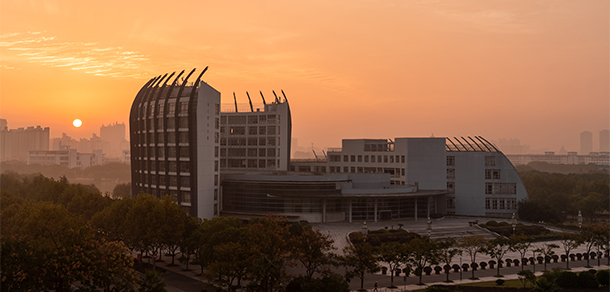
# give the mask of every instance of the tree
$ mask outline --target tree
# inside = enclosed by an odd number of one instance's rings
[[[172,258],[171,266],[175,265],[174,260],[181,243],[185,229],[185,221],[184,217],[189,215],[179,206],[175,203],[170,195],[165,195],[162,199],[161,204],[162,212],[164,216],[160,229],[157,231],[160,239],[161,246],[168,251],[168,256],[169,254]]]
[[[148,252],[157,252],[162,245],[158,231],[162,228],[164,217],[163,211],[158,199],[150,194],[140,193],[137,197],[127,216],[126,225],[126,239],[135,250],[139,250],[143,253]]]
[[[500,236],[487,242],[487,244],[481,248],[481,251],[488,255],[492,258],[495,258],[497,263],[498,263],[496,276],[501,276],[500,271],[500,264],[503,258],[507,252],[512,250],[511,243],[510,239],[503,236]]]
[[[582,244],[583,242],[582,238],[579,234],[563,232],[561,233],[560,234],[560,241],[562,245],[567,259],[566,260],[566,269],[569,269],[569,263],[570,259],[569,257],[570,251],[576,248]]]
[[[233,290],[233,281],[240,280],[246,275],[247,269],[251,266],[254,255],[249,247],[249,243],[246,235],[247,230],[243,227],[236,228],[230,227],[216,234],[216,235],[224,240],[214,246],[214,260],[206,266],[203,276],[207,281],[216,285],[229,291]]]
[[[516,234],[514,234],[509,237],[511,242],[512,248],[515,251],[519,252],[521,261],[521,265],[522,271],[524,268],[524,263],[523,259],[525,258],[526,251],[527,252],[531,246],[531,242],[529,241],[527,236],[523,234],[514,235]]]
[[[471,264],[476,262],[476,256],[482,249],[486,245],[487,241],[483,236],[465,236],[467,237],[462,237],[458,239],[459,244],[460,248],[464,251],[470,256],[471,260]],[[474,275],[474,269],[472,269],[472,279],[476,279]]]
[[[532,286],[534,285],[536,281],[536,277],[534,273],[532,271],[528,270],[522,270],[517,273],[519,281],[521,282],[524,288],[525,288],[528,282],[532,284]]]
[[[600,249],[606,251],[610,250],[610,226],[607,222],[603,224],[598,226],[593,229],[594,236],[596,244],[598,248],[598,253]],[[598,256],[598,265],[602,264],[601,263],[601,256]],[[608,259],[608,265],[610,265],[610,256]]]
[[[148,270],[138,283],[140,287],[138,288],[137,292],[166,292],[165,284],[163,279],[156,271],[152,270]]]
[[[365,273],[373,273],[379,271],[379,267],[377,263],[377,255],[372,246],[368,243],[363,235],[359,233],[355,233],[352,237],[352,245],[345,247],[343,251],[344,255],[342,259],[344,265],[347,269],[346,278],[350,279],[356,277],[360,278],[361,282],[361,286],[360,290],[364,290],[363,284]]]
[[[400,266],[408,260],[409,255],[406,249],[405,245],[401,244],[397,242],[386,242],[381,245],[378,249],[378,260],[388,264],[391,276],[391,283],[390,288],[395,287],[393,284],[394,271],[400,268]]]
[[[119,200],[115,200],[112,204],[93,216],[90,224],[109,241],[123,241],[130,249],[134,249],[136,245],[129,233],[130,224],[128,221],[128,215],[135,204],[136,201],[131,197],[127,197]]]
[[[458,248],[456,248],[457,244],[456,240],[452,238],[448,238],[438,243],[438,249],[439,261],[444,263],[450,267],[453,258],[457,255],[461,255],[462,251]],[[449,275],[450,269],[445,269],[446,277],[446,282],[451,282],[449,279]]]
[[[314,273],[318,272],[330,272],[325,270],[328,266],[336,264],[334,260],[337,256],[332,253],[336,249],[333,245],[333,240],[329,234],[323,234],[318,230],[314,230],[310,227],[305,229],[298,235],[293,235],[290,240],[289,245],[291,248],[291,257],[300,262],[306,270],[306,275],[309,280],[311,280]]]
[[[421,238],[414,238],[409,241],[406,245],[406,250],[410,255],[409,260],[417,270],[419,274],[419,284],[423,284],[422,279],[422,272],[427,263],[433,264],[437,264],[439,256],[438,253],[438,246],[436,242],[431,240],[427,237],[423,237]]]
[[[535,248],[535,252],[543,255],[544,257],[544,270],[546,271],[547,258],[552,258],[553,255],[555,255],[554,249],[559,248],[559,246],[555,244],[546,244],[541,247],[536,249]]]
[[[114,188],[112,192],[112,198],[115,199],[120,199],[125,198],[131,196],[131,183],[118,183]]]
[[[180,262],[185,262],[186,264],[185,270],[189,270],[190,255],[197,254],[198,249],[200,240],[203,236],[200,231],[200,227],[202,223],[201,219],[197,217],[192,217],[185,214],[183,218],[185,227],[180,244],[180,249],[181,255]]]
[[[89,280],[81,281],[82,289],[89,291],[119,292],[135,291],[134,283],[136,283],[138,278],[136,272],[133,268],[133,256],[130,250],[121,242],[108,242],[102,240],[95,251],[90,254],[92,265],[94,268],[90,270]]]
[[[261,218],[252,218],[248,224],[248,241],[252,249],[252,253],[256,255],[253,259],[251,268],[248,273],[258,285],[260,290],[264,292],[273,291],[284,280],[288,278],[284,268],[289,258],[289,252],[288,241],[289,233],[285,218],[272,215],[269,216]]]

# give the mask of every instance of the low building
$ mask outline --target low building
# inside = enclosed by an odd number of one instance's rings
[[[102,165],[104,161],[103,155],[101,149],[95,150],[91,153],[78,153],[76,149],[71,149],[67,147],[62,147],[62,150],[53,150],[49,151],[35,150],[30,150],[27,162],[29,164],[52,165],[59,165],[71,168],[79,168],[83,169],[95,165]]]

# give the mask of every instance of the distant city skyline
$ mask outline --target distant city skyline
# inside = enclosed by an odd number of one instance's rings
[[[143,82],[163,72],[210,65],[204,81],[215,86],[229,103],[234,91],[239,104],[247,104],[246,90],[252,95],[283,88],[293,108],[294,134],[304,146],[337,147],[338,139],[449,136],[482,136],[493,140],[516,138],[533,149],[579,151],[579,133],[586,130],[596,134],[610,125],[610,58],[609,1],[593,0],[584,5],[578,1],[490,1],[474,0],[452,1],[321,1],[295,2],[277,1],[197,2],[178,0],[169,5],[152,5],[148,2],[107,0],[102,3],[50,0],[46,1],[4,1],[0,10],[0,40],[1,116],[9,120],[11,127],[38,125],[51,128],[52,138],[64,133],[77,139],[89,137],[101,125],[110,122],[128,123],[128,107]],[[79,129],[72,126],[73,119],[81,119],[84,123]],[[185,17],[186,8],[199,17]]]

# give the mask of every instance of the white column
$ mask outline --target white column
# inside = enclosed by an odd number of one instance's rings
[[[377,222],[378,220],[378,204],[377,204],[378,202],[376,198],[374,201],[374,222]]]
[[[349,199],[348,202],[349,206],[348,217],[349,223],[352,223],[352,199]]]
[[[322,202],[322,211],[323,215],[322,222],[326,222],[326,199],[323,199]]]
[[[414,210],[414,218],[416,222],[418,218],[417,212],[418,214],[418,203],[417,205],[418,201],[416,196],[414,199],[415,202],[414,207],[415,205]]]

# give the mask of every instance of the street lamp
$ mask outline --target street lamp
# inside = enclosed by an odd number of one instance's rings
[[[432,221],[430,217],[428,217],[427,220],[427,227],[428,237],[430,237],[432,228]]]
[[[366,222],[366,220],[363,224],[362,230],[361,232],[365,237],[368,233],[368,228]]]
[[[583,228],[582,227],[583,219],[581,211],[579,209],[578,216],[578,221],[579,229]]]
[[[512,215],[511,222],[513,230],[513,234],[515,234],[515,230],[517,222],[516,216],[514,212]]]

